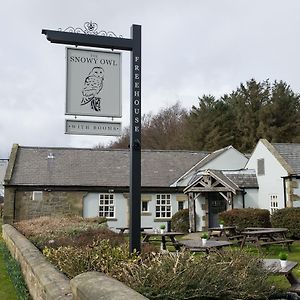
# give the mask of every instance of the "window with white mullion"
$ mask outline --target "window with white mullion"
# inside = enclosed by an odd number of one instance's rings
[[[171,218],[172,213],[171,212],[171,195],[169,194],[157,194],[156,197],[156,210],[155,214],[156,218]]]
[[[115,217],[115,207],[114,194],[99,194],[99,215],[100,217],[113,218]]]
[[[272,214],[277,210],[279,209],[278,200],[278,195],[270,195],[270,213]]]

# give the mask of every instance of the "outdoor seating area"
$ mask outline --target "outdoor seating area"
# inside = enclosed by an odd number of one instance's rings
[[[248,228],[244,228],[246,229],[240,233],[244,236],[241,242],[241,248],[243,248],[244,247],[246,243],[250,243],[254,244],[260,251],[262,246],[267,246],[271,245],[280,244],[284,245],[289,250],[287,251],[291,251],[290,246],[294,241],[294,240],[286,238],[286,234],[289,230],[286,228],[259,228],[252,227]]]
[[[167,248],[167,243],[170,243],[175,249],[176,250],[180,250],[180,245],[176,237],[185,235],[185,233],[181,232],[159,232],[154,231],[150,232],[143,232],[142,234],[143,238],[142,239],[142,243],[149,243],[154,241],[157,242],[159,241],[161,244],[161,248],[162,250],[166,250]]]
[[[214,227],[208,228],[207,240],[201,239],[201,232],[186,235],[181,232],[163,232],[149,231],[141,233],[143,243],[160,243],[161,245],[160,249],[164,251],[167,250],[172,251],[187,250],[193,253],[203,253],[207,255],[213,252],[224,253],[230,248],[235,249],[257,249],[260,254],[263,246],[279,245],[287,248],[288,251],[291,251],[291,244],[295,241],[285,237],[288,232],[288,228],[275,228],[253,227],[248,227],[239,233],[235,226],[225,226],[223,227]],[[298,265],[298,261],[287,260],[285,266],[282,266],[279,259],[269,258],[263,259],[264,266],[271,275],[284,276],[289,284],[289,291],[300,295],[300,278],[298,279],[294,271]],[[268,252],[268,247],[264,247],[267,252]]]
[[[208,228],[208,239],[207,243],[203,244],[200,238],[200,233],[198,238],[189,239],[188,237],[181,240],[177,240],[176,237],[183,236],[186,234],[182,232],[169,232],[147,231],[153,229],[147,227],[141,228],[142,241],[143,243],[160,242],[162,243],[162,249],[167,249],[167,244],[173,245],[175,250],[179,250],[183,247],[194,252],[199,252],[203,251],[208,253],[212,249],[219,249],[236,244],[240,244],[240,248],[242,249],[247,246],[255,246],[260,252],[263,246],[267,247],[271,245],[280,245],[285,246],[288,251],[292,251],[290,246],[294,241],[294,240],[286,238],[287,228],[276,228],[248,227],[245,230],[238,232],[235,226],[226,226],[222,227],[214,227]],[[117,228],[122,233],[129,228]]]

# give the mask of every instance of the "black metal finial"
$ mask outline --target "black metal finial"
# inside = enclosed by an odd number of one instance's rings
[[[116,37],[118,36],[114,33],[115,32],[102,30],[98,31],[98,24],[94,22],[90,21],[84,23],[84,28],[76,27],[77,28],[70,26],[68,27],[64,30],[63,31],[61,27],[57,30],[62,31],[76,33],[84,34],[97,35],[111,37]],[[120,35],[119,38],[121,38],[124,36]]]

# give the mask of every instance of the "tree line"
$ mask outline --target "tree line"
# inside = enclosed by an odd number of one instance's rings
[[[155,116],[151,113],[144,114],[142,120],[142,148],[146,149],[191,150],[202,150],[213,151],[232,144],[238,150],[245,153],[252,151],[259,139],[264,138],[271,142],[300,143],[300,94],[293,92],[288,84],[282,81],[275,81],[271,83],[267,80],[261,82],[251,79],[245,83],[241,83],[237,89],[218,98],[212,95],[204,95],[198,98],[198,105],[188,110],[182,107],[180,103],[161,109]],[[120,138],[107,147],[111,148],[127,148],[129,144],[129,128],[126,128]]]

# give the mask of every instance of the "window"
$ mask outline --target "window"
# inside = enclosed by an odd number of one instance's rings
[[[115,207],[114,194],[100,194],[99,197],[99,215],[100,217],[113,218],[115,217]]]
[[[149,210],[148,205],[148,201],[142,201],[141,204],[141,208],[142,212],[148,212]]]
[[[178,201],[178,211],[181,210],[185,209],[184,208],[184,201]]]
[[[265,175],[265,168],[264,159],[258,159],[257,162],[257,174],[260,175]]]
[[[157,194],[156,197],[156,218],[171,218],[171,195],[169,194]]]
[[[33,201],[42,201],[43,199],[43,191],[33,191],[32,198]]]
[[[278,196],[276,195],[270,195],[270,213],[273,214],[277,209],[278,211]]]

